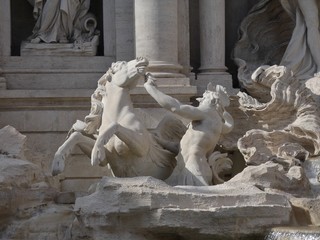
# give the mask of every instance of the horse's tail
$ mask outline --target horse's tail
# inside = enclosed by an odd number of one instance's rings
[[[234,126],[234,120],[232,116],[226,111],[223,112],[223,116],[224,124],[222,130],[222,134],[226,134],[232,131],[232,130]]]

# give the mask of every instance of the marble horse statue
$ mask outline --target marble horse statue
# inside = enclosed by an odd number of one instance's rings
[[[71,154],[73,148],[77,146],[89,157],[91,157],[91,164],[103,166],[109,164],[114,176],[119,177],[150,176],[163,180],[169,177],[176,165],[176,156],[179,150],[179,142],[186,129],[182,122],[175,118],[171,119],[165,118],[159,124],[152,134],[139,119],[134,109],[130,96],[130,89],[135,88],[139,80],[144,79],[148,60],[144,58],[138,58],[129,62],[124,61],[113,63],[110,69],[99,79],[97,88],[91,97],[91,101],[92,105],[90,114],[86,117],[84,122],[78,120],[73,126],[68,135],[67,139],[57,151],[52,164],[52,174],[56,175],[64,171],[66,158]]]

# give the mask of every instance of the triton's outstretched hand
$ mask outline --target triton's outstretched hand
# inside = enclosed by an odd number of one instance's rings
[[[157,81],[155,77],[152,76],[152,74],[148,73],[146,74],[145,75],[145,85],[150,85],[156,87],[157,87],[156,81]]]

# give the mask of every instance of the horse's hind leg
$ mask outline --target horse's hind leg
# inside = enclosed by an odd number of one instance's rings
[[[111,123],[108,127],[100,132],[94,147],[92,151],[91,161],[92,165],[98,164],[105,159],[105,151],[103,151],[104,146],[110,139],[114,135],[115,135],[126,144],[132,153],[140,157],[144,156],[148,152],[149,148],[149,142],[148,135],[132,130],[128,128],[124,127],[117,123]]]
[[[83,135],[79,132],[73,132],[69,137],[59,148],[55,154],[52,165],[52,175],[54,176],[62,172],[63,172],[65,165],[65,160],[70,154],[74,148],[75,146],[79,146],[82,151],[89,157],[90,157],[93,146],[94,146],[95,140],[92,139]]]

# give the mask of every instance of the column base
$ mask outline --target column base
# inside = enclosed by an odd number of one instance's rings
[[[162,61],[150,61],[149,64],[148,69],[147,71],[151,72],[154,77],[159,78],[185,78],[186,76],[180,72],[184,69],[183,68],[180,64],[178,64]]]
[[[232,85],[232,77],[229,73],[225,72],[210,72],[208,73],[201,73],[197,75],[197,79],[196,79],[192,81],[192,85],[198,86],[197,87],[197,93],[198,95],[202,95],[207,88],[208,83],[210,82],[215,85],[220,85],[226,88],[226,90],[230,96],[232,95],[236,95],[238,91],[238,89],[234,89]]]
[[[0,89],[3,90],[7,89],[7,83],[5,78],[1,77],[0,78]]]

